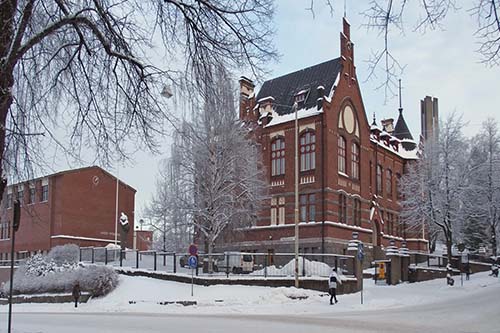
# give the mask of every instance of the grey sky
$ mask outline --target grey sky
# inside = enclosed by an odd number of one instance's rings
[[[464,120],[470,122],[465,131],[467,135],[472,135],[480,129],[481,122],[488,116],[500,119],[500,79],[500,67],[489,68],[480,63],[480,56],[473,51],[478,47],[473,36],[475,29],[474,19],[463,9],[457,12],[450,12],[444,23],[443,30],[420,32],[413,32],[414,20],[410,15],[415,8],[409,7],[407,13],[407,17],[404,35],[397,31],[392,32],[390,43],[393,53],[406,68],[402,77],[404,114],[413,136],[417,139],[420,132],[419,112],[420,108],[420,100],[427,95],[439,97],[440,116],[455,111],[464,115]],[[337,1],[333,17],[322,1],[316,1],[315,19],[305,8],[310,4],[308,0],[277,0],[275,45],[282,56],[279,63],[269,65],[270,74],[264,80],[319,63],[339,56],[339,33],[342,28],[343,1]],[[359,14],[369,6],[369,1],[355,1],[356,5],[347,4],[347,16],[351,24],[351,38],[355,45],[355,61],[362,94],[369,122],[374,111],[378,120],[389,117],[397,118],[398,98],[389,99],[384,105],[384,90],[374,90],[380,83],[381,76],[365,83],[368,72],[367,60],[371,52],[382,48],[382,38],[374,31],[368,31],[361,25],[365,22],[363,16]],[[136,202],[136,218],[140,218],[142,210],[154,191],[155,178],[159,161],[166,156],[155,156],[142,152],[134,155],[135,164],[131,166],[121,166],[119,173],[122,180],[137,189]],[[169,140],[165,139],[164,152],[168,151]],[[250,75],[246,71],[234,75]],[[115,175],[117,170],[109,170]]]

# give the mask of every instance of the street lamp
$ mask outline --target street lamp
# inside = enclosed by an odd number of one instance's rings
[[[298,258],[299,246],[299,193],[298,189],[299,181],[299,175],[298,142],[299,144],[298,137],[299,132],[298,127],[298,106],[296,101],[292,108],[295,113],[295,208],[294,212],[295,232],[295,287],[298,288],[299,286],[299,262]]]

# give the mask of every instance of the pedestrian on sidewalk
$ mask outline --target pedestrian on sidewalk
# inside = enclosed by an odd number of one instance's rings
[[[75,302],[75,307],[76,309],[78,305],[78,301],[81,295],[81,292],[80,287],[78,282],[76,282],[73,287],[72,294],[73,297]]]
[[[334,267],[329,277],[329,293],[331,297],[330,298],[330,302],[331,306],[333,304],[333,300],[335,300],[335,303],[338,303],[337,296],[336,298],[336,293],[337,283],[341,284],[341,281],[337,274],[336,270]]]

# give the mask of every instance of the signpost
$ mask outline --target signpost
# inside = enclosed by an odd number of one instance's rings
[[[363,304],[363,267],[364,251],[363,243],[359,242],[361,243],[358,243],[358,251],[357,255],[358,259],[360,262],[360,267],[361,273],[360,271],[361,279],[361,294],[360,292],[361,298],[361,304]]]
[[[198,249],[196,245],[195,244],[191,244],[188,249],[190,256],[188,259],[188,266],[189,266],[191,270],[192,280],[191,292],[191,296],[193,296],[194,275],[194,269],[196,269],[198,265],[198,259],[197,255],[198,253]]]
[[[463,279],[464,263],[462,259],[463,255],[463,251],[465,250],[465,244],[463,243],[461,243],[457,245],[457,247],[460,253],[461,253],[460,266],[461,284],[462,288],[463,286]]]

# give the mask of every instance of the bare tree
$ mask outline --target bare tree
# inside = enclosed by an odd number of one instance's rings
[[[267,61],[276,55],[270,42],[273,7],[272,0],[231,1],[227,0],[173,0],[153,1],[125,0],[117,2],[105,0],[0,0],[0,151],[1,157],[0,174],[20,172],[36,162],[43,165],[46,149],[44,137],[76,159],[82,150],[92,151],[97,159],[104,163],[116,158],[126,158],[133,149],[156,149],[159,135],[164,132],[165,119],[173,120],[158,97],[165,84],[183,84],[195,88],[211,73],[206,69],[218,63],[230,67],[249,66],[258,75]],[[158,39],[165,49],[164,68],[153,67],[148,55]]]
[[[209,272],[212,272],[212,253],[217,241],[224,232],[245,226],[255,220],[258,204],[265,188],[263,173],[260,167],[258,150],[250,136],[248,128],[238,120],[229,78],[223,70],[218,69],[213,81],[207,81],[207,84],[214,84],[215,90],[213,95],[205,94],[203,105],[190,124],[190,128],[184,127],[183,139],[173,162],[179,165],[178,174],[173,176],[183,190],[189,189],[189,195],[178,200],[187,214],[192,217],[197,238],[206,241],[209,260]]]
[[[495,257],[497,254],[497,235],[500,224],[500,135],[498,131],[497,123],[494,119],[490,118],[483,123],[481,132],[473,138],[472,143],[473,147],[471,155],[470,191],[467,196],[466,205],[470,218],[474,220],[478,220],[478,226],[482,225],[489,236],[489,242]]]
[[[402,207],[402,217],[405,221],[408,228],[421,232],[423,227],[430,232],[439,228],[446,243],[448,258],[451,262],[451,249],[456,236],[454,232],[460,232],[463,221],[463,199],[468,189],[468,180],[469,170],[467,166],[467,155],[468,145],[462,134],[463,123],[455,114],[451,114],[440,126],[439,137],[425,143],[422,157],[414,164],[410,166],[408,172],[402,176],[400,186],[403,196],[401,203]]]
[[[185,209],[189,201],[188,196],[191,188],[182,188],[183,184],[179,177],[181,165],[180,163],[181,147],[185,147],[184,140],[184,136],[178,132],[174,136],[169,159],[164,160],[160,165],[156,183],[156,192],[147,206],[145,210],[145,215],[150,219],[150,226],[155,230],[155,247],[167,251],[184,251],[192,240],[193,234],[192,219],[187,210]],[[180,128],[189,129],[189,125],[185,122]]]

